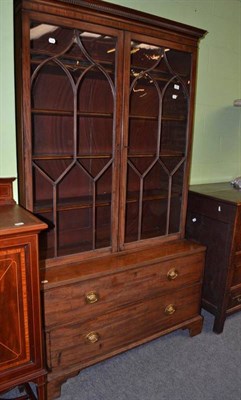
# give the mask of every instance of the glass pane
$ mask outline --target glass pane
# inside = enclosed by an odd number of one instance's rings
[[[92,234],[93,222],[92,213],[90,208],[82,209],[72,209],[60,211],[59,210],[57,218],[58,228],[58,255],[63,255],[75,253],[80,249],[83,251],[87,251],[92,249]]]
[[[129,125],[129,140],[128,147],[130,156],[134,155],[152,156],[156,154],[157,148],[158,126],[158,121],[143,120],[131,118]]]
[[[175,78],[170,81],[165,87],[165,89],[163,92],[163,115],[167,118],[172,116],[174,119],[178,119],[186,121],[187,117],[188,107],[188,96],[187,87],[183,85],[179,79]]]
[[[115,109],[115,76],[117,48],[117,38],[84,29],[74,29],[33,22],[30,29],[31,58],[32,143],[34,175],[34,204],[40,215],[50,222],[51,227],[45,239],[47,248],[45,253],[57,256],[96,249],[111,245],[112,180],[114,131]]]
[[[74,105],[73,100],[73,91],[70,80],[63,68],[53,61],[54,62],[48,62],[39,66],[39,68],[34,70],[32,77],[33,77],[32,90],[32,108],[41,111],[41,110],[45,111],[50,110],[69,111],[70,115],[73,113],[73,109]]]
[[[100,155],[107,158],[111,158],[112,154],[113,138],[113,118],[107,118],[101,117],[95,116],[97,117],[78,117],[78,156],[80,157],[87,154],[95,156]]]
[[[59,54],[64,51],[71,42],[73,38],[73,30],[65,28],[54,25],[36,22],[32,22],[30,30],[30,36],[31,54],[36,53],[39,57],[41,54],[46,55]]]
[[[144,180],[144,184],[143,211],[142,238],[148,238],[162,235],[166,234],[167,214],[168,200],[168,182],[169,178],[167,172],[159,162],[157,161],[146,176]]]
[[[112,117],[113,109],[113,95],[112,90],[111,79],[108,80],[109,75],[105,75],[102,71],[95,67],[86,72],[84,76],[80,82],[78,88],[78,109],[79,113],[92,113],[107,114],[107,116]],[[86,95],[88,92],[88,96]]]
[[[143,207],[142,233],[141,238],[144,239],[150,238],[158,236],[165,235],[166,231],[167,209],[167,198],[161,200],[157,199],[156,201],[155,199],[148,201],[144,202]]]
[[[126,217],[125,234],[126,242],[130,242],[138,240],[138,218],[139,214],[138,209],[139,211],[138,203],[127,200],[126,211]]]
[[[186,151],[186,143],[187,125],[186,121],[180,121],[164,120],[162,123],[161,149],[161,154],[164,156],[172,155],[176,156],[181,155],[179,156],[184,156]]]
[[[68,116],[40,115],[33,114],[32,119],[32,148],[34,157],[48,155],[63,155],[73,157],[74,141],[74,135],[73,118]]]
[[[55,241],[54,243],[55,235],[55,227],[54,223],[53,212],[48,212],[45,210],[43,210],[42,213],[36,213],[36,215],[48,225],[48,229],[43,231],[39,237],[39,241],[40,257],[41,259],[45,259],[50,258],[55,256]]]
[[[128,156],[125,241],[127,242],[171,234],[179,232],[182,201],[182,190],[186,152],[188,108],[191,65],[191,54],[148,43],[132,41],[130,54],[130,93],[128,147]]]
[[[143,118],[144,116],[149,117],[157,118],[159,110],[159,92],[155,86],[151,77],[147,74],[143,76],[141,76],[137,79],[131,76],[132,88],[130,99],[130,113],[132,118],[136,117],[137,118]]]
[[[183,180],[184,174],[184,164],[182,163],[174,174],[172,180],[172,191],[170,209],[170,219],[169,232],[171,233],[175,233],[179,231],[180,227],[180,217],[182,201]]]
[[[110,238],[111,218],[111,209],[109,205],[105,205],[107,206],[98,207],[96,211],[96,248],[106,247],[110,246]]]
[[[42,208],[46,209],[45,208],[47,207],[52,209],[53,205],[52,202],[53,190],[53,186],[51,180],[47,177],[45,173],[35,165],[34,164],[33,171],[33,196],[34,210],[39,213]]]
[[[116,38],[109,36],[95,33],[87,31],[82,31],[79,35],[80,41],[86,53],[86,56],[91,58],[95,63],[100,64],[105,64],[106,68],[108,66],[107,72],[113,72],[113,66],[115,62],[116,42]]]

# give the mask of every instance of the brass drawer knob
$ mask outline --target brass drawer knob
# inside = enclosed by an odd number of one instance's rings
[[[87,293],[85,297],[86,303],[91,304],[95,303],[99,300],[99,296],[96,292],[92,291],[88,293]]]
[[[99,341],[100,337],[98,333],[96,332],[91,332],[87,334],[86,337],[87,341],[93,344]]]
[[[173,268],[174,269],[170,269],[167,274],[168,281],[169,280],[175,280],[178,276],[178,272]]]
[[[175,313],[176,309],[174,305],[172,304],[170,304],[166,306],[165,310],[165,314],[167,315],[171,315]]]

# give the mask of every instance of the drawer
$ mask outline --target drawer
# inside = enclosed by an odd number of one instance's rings
[[[83,324],[82,321],[60,328],[54,330],[49,333],[50,337],[48,351],[48,359],[49,367],[56,369],[66,367],[81,363],[93,362],[111,352],[117,352],[132,344],[164,330],[186,321],[198,315],[200,310],[201,285],[197,284],[190,287],[176,291],[171,294],[137,303],[128,307],[114,311],[108,314],[101,315],[94,319]]]
[[[241,284],[241,253],[235,255],[234,268],[232,283],[232,286],[235,286]]]
[[[236,205],[224,202],[222,200],[209,198],[208,196],[205,196],[191,192],[190,191],[188,199],[188,212],[195,213],[217,220],[233,224],[235,219],[236,211]],[[195,218],[195,215],[192,217]]]
[[[228,309],[229,309],[240,306],[241,308],[241,285],[240,287],[233,289],[232,288],[229,296]]]
[[[63,324],[75,321],[81,319],[84,321],[103,313],[109,312],[118,308],[140,301],[145,298],[151,298],[170,290],[174,290],[185,285],[189,285],[202,280],[204,261],[204,252],[174,259],[144,267],[135,268],[101,277],[54,288],[44,291],[45,326],[49,328],[58,324]]]

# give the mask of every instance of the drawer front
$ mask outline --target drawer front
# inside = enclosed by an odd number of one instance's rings
[[[111,311],[123,306],[140,301],[145,298],[151,298],[171,290],[179,288],[185,285],[190,285],[196,282],[200,282],[202,278],[204,262],[204,252],[181,258],[175,259],[152,265],[128,270],[120,273],[116,273],[96,279],[93,279],[56,288],[45,291],[44,296],[45,318],[45,326],[48,328],[55,325],[77,321],[81,318],[83,321],[103,313]]]
[[[234,223],[236,212],[236,206],[222,201],[218,199],[214,199],[204,196],[190,192],[188,199],[188,211],[194,213],[201,214],[216,220],[225,222],[230,223]]]
[[[228,309],[229,309],[240,306],[241,309],[241,286],[235,289],[236,290],[231,290],[229,297]]]
[[[90,361],[95,360],[113,351],[119,351],[123,348],[149,336],[193,318],[199,314],[200,308],[201,284],[195,285],[155,299],[147,300],[99,317],[85,323],[80,322],[57,329],[50,332],[50,347],[48,349],[48,359],[49,367],[56,369]]]

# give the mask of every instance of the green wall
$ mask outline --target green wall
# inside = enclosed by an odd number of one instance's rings
[[[130,7],[188,24],[207,30],[208,34],[200,43],[198,78],[194,134],[194,140],[191,179],[191,183],[202,183],[229,180],[236,176],[241,174],[241,108],[233,107],[233,100],[241,97],[241,0],[111,0],[112,3]],[[0,111],[0,176],[17,176],[14,104],[13,36],[13,0],[0,0],[0,27],[1,31],[0,42]]]
[[[13,45],[13,0],[0,0],[0,177],[17,177],[16,156],[15,123],[14,102],[14,68]],[[15,194],[16,192],[16,184],[15,182]]]

